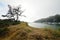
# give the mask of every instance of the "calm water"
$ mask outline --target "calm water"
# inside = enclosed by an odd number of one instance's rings
[[[37,28],[52,28],[56,29],[60,28],[60,24],[58,25],[53,24],[55,25],[51,25],[43,23],[28,23],[29,26]]]

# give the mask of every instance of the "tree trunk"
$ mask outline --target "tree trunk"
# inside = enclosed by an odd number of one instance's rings
[[[17,17],[16,21],[18,21],[18,15],[17,13]]]

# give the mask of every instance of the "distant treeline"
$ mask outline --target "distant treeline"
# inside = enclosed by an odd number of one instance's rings
[[[39,20],[35,21],[36,22],[56,22],[56,23],[60,22],[60,15],[58,14],[56,14],[56,15],[45,18],[43,18]]]

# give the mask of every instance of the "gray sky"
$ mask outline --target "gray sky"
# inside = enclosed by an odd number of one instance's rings
[[[45,18],[52,15],[59,14],[60,14],[60,0],[0,0],[0,16],[2,19],[1,15],[4,14],[6,14],[8,9],[8,6],[6,5],[10,4],[13,8],[13,6],[17,6],[21,4],[22,8],[22,9],[26,9],[26,11],[22,14],[28,16],[26,18],[22,17],[23,18],[20,17],[19,19],[26,21],[32,22],[33,21],[37,20],[38,19]]]

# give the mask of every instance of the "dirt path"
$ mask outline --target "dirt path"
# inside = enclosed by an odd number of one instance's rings
[[[21,31],[19,30],[17,30],[17,31],[13,33],[8,37],[2,40],[9,40],[13,37],[18,33]]]

